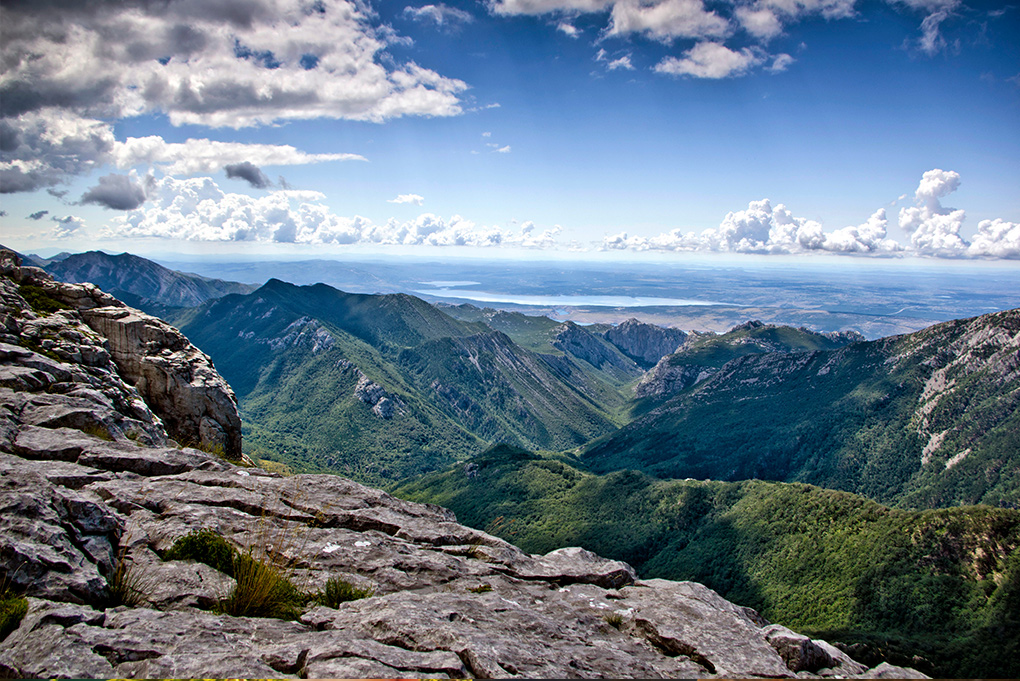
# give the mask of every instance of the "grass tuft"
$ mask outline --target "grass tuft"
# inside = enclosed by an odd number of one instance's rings
[[[624,619],[623,615],[617,612],[604,614],[603,618],[607,624],[619,630],[622,626]]]
[[[43,314],[49,314],[64,309],[69,309],[69,306],[60,302],[48,294],[43,288],[33,284],[24,283],[19,285],[18,290],[19,294],[30,306],[35,312]]]
[[[124,605],[131,607],[136,607],[146,602],[149,594],[154,586],[152,577],[133,563],[132,559],[126,556],[125,550],[122,549],[119,555],[113,572],[108,579],[108,586],[110,594],[110,606]]]
[[[224,614],[241,617],[271,617],[283,619],[295,619],[299,616],[307,599],[278,568],[267,561],[258,559],[249,553],[236,556],[233,568],[236,585],[227,598],[220,602],[219,609]]]
[[[336,577],[331,577],[323,590],[315,594],[314,599],[319,604],[332,608],[337,608],[342,603],[356,600],[373,596],[376,591],[371,587],[358,587],[343,579]]]
[[[0,642],[4,639],[19,626],[21,621],[27,613],[28,605],[27,599],[17,594],[5,581],[0,588]]]

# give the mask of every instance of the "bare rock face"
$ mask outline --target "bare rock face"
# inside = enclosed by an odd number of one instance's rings
[[[222,452],[229,458],[238,459],[241,454],[240,419],[237,410],[237,400],[226,381],[216,372],[209,357],[195,347],[176,329],[156,318],[136,310],[111,306],[82,310],[81,314],[87,324],[108,340],[112,356],[123,377],[137,388],[147,403],[163,420],[168,432],[180,442]]]
[[[27,342],[26,328],[55,330],[52,349],[41,352],[15,344],[0,345],[0,577],[28,598],[28,613],[0,645],[0,677],[179,678],[242,676],[264,678],[666,678],[851,676],[866,671],[832,646],[768,625],[751,610],[731,604],[701,584],[638,579],[632,567],[574,547],[533,556],[498,538],[458,524],[450,510],[405,501],[334,475],[300,475],[287,478],[252,467],[241,467],[198,449],[170,447],[162,422],[141,398],[153,384],[169,393],[163,403],[175,409],[204,400],[202,387],[220,384],[180,335],[127,308],[105,303],[47,315],[33,313],[10,277],[0,279],[4,341]],[[214,531],[239,550],[270,560],[306,595],[321,590],[332,577],[374,590],[371,596],[330,608],[307,599],[295,620],[221,615],[212,611],[237,585],[232,577],[204,564],[161,558],[176,539],[200,528]],[[117,567],[128,567],[139,604],[114,606]],[[875,679],[913,671],[879,666],[866,673]],[[238,436],[230,421],[217,422],[229,438]]]
[[[197,349],[177,330],[156,318],[129,307],[90,284],[68,284],[55,281],[40,268],[22,267],[15,253],[0,250],[0,342],[21,348],[0,347],[0,359],[6,360],[0,370],[0,384],[13,388],[31,387],[51,393],[80,394],[88,380],[67,381],[90,373],[106,385],[102,391],[114,411],[146,423],[160,422],[155,430],[138,425],[152,443],[165,443],[167,433],[181,443],[219,452],[235,460],[241,457],[240,421],[235,394],[213,367],[211,360]],[[22,294],[46,297],[45,304],[65,308],[47,314],[35,312]]]
[[[606,331],[603,336],[623,352],[643,366],[648,367],[655,365],[660,359],[677,351],[678,347],[686,341],[688,334],[680,329],[668,328],[641,322],[637,319],[631,318]]]
[[[711,376],[717,370],[703,366],[680,363],[676,363],[674,355],[668,355],[661,358],[655,366],[646,373],[635,387],[635,396],[639,398],[667,396],[680,392]]]

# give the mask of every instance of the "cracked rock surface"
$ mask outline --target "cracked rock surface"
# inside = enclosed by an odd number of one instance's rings
[[[638,579],[631,567],[575,547],[532,556],[500,539],[457,523],[453,513],[437,506],[407,502],[340,477],[328,475],[283,476],[233,464],[198,449],[174,447],[164,427],[173,415],[157,415],[102,337],[69,311],[32,314],[10,278],[0,278],[6,334],[0,347],[0,565],[0,575],[28,598],[28,614],[0,646],[0,677],[141,678],[253,677],[262,678],[638,678],[864,676],[871,678],[917,674],[887,665],[869,671],[830,645],[778,627],[696,583]],[[332,608],[308,603],[295,621],[218,614],[214,607],[234,589],[234,579],[204,564],[160,558],[177,538],[197,529],[212,529],[241,551],[254,547],[280,564],[300,591],[316,592],[333,576],[374,590],[374,595]],[[138,606],[112,606],[108,583],[119,560],[130,564],[143,598]],[[19,343],[26,318],[63,339],[49,355]],[[64,332],[80,334],[83,350],[76,352]],[[105,310],[118,307],[95,292]],[[162,410],[182,403],[172,394]],[[170,392],[186,388],[168,381]]]

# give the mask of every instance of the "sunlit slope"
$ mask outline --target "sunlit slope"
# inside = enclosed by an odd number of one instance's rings
[[[212,301],[180,320],[182,329],[207,353],[234,388],[240,400],[248,452],[260,457],[280,461],[300,470],[337,471],[377,485],[415,475],[479,452],[490,442],[505,442],[540,449],[572,448],[613,431],[618,424],[614,415],[624,400],[620,392],[597,377],[581,361],[566,355],[552,359],[525,349],[481,323],[461,321],[410,295],[351,295],[324,285],[301,287],[273,280],[252,294]]]
[[[145,258],[126,253],[111,255],[97,250],[71,255],[46,264],[45,269],[58,280],[70,283],[93,283],[105,291],[142,310],[161,316],[176,308],[194,307],[212,299],[230,294],[251,292],[254,286],[171,270]]]
[[[1015,310],[940,324],[912,334],[853,344],[840,349],[808,352],[753,354],[730,361],[711,377],[682,392],[619,431],[587,447],[582,460],[596,473],[632,467],[660,477],[730,480],[754,479],[797,481],[856,492],[884,502],[911,507],[933,507],[979,503],[1016,506],[1020,493],[1020,336],[1020,311]]]
[[[628,470],[597,476],[575,467],[569,458],[542,458],[526,451],[503,447],[396,489],[397,496],[440,504],[455,511],[459,521],[504,537],[528,551],[540,553],[566,546],[577,546],[632,563],[642,576],[692,580],[704,583],[735,602],[754,607],[773,622],[824,634],[831,640],[862,644],[857,656],[879,654],[901,663],[909,662],[939,676],[973,676],[1016,677],[1020,671],[1015,653],[1020,637],[1020,510],[981,507],[912,511],[890,508],[854,494],[795,483],[666,481]]]
[[[505,334],[494,331],[463,338],[442,338],[399,353],[398,363],[408,377],[423,393],[434,395],[436,406],[483,439],[557,450],[574,448],[615,429],[616,425],[604,406],[597,401],[598,395],[586,395],[584,389],[589,382],[576,362],[565,358],[560,372],[554,371],[542,356],[520,347]],[[582,374],[576,382],[563,372]]]

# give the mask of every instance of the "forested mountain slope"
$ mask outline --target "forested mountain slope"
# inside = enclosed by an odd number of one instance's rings
[[[620,390],[592,365],[566,351],[548,355],[528,350],[482,323],[455,319],[417,298],[402,294],[378,295],[347,294],[322,284],[302,287],[273,280],[248,296],[227,296],[179,316],[180,328],[211,356],[237,393],[246,425],[245,441],[251,454],[284,463],[298,470],[336,471],[378,484],[414,476],[482,451],[491,442],[503,442],[540,449],[571,449],[614,430],[619,424],[616,414],[625,400]]]
[[[589,446],[581,458],[595,473],[630,468],[662,477],[728,480],[753,479],[797,481],[860,493],[886,503],[922,508],[981,503],[1015,507],[1020,494],[1020,309],[939,324],[915,333],[813,352],[751,354],[729,361],[719,371],[611,435]]]

